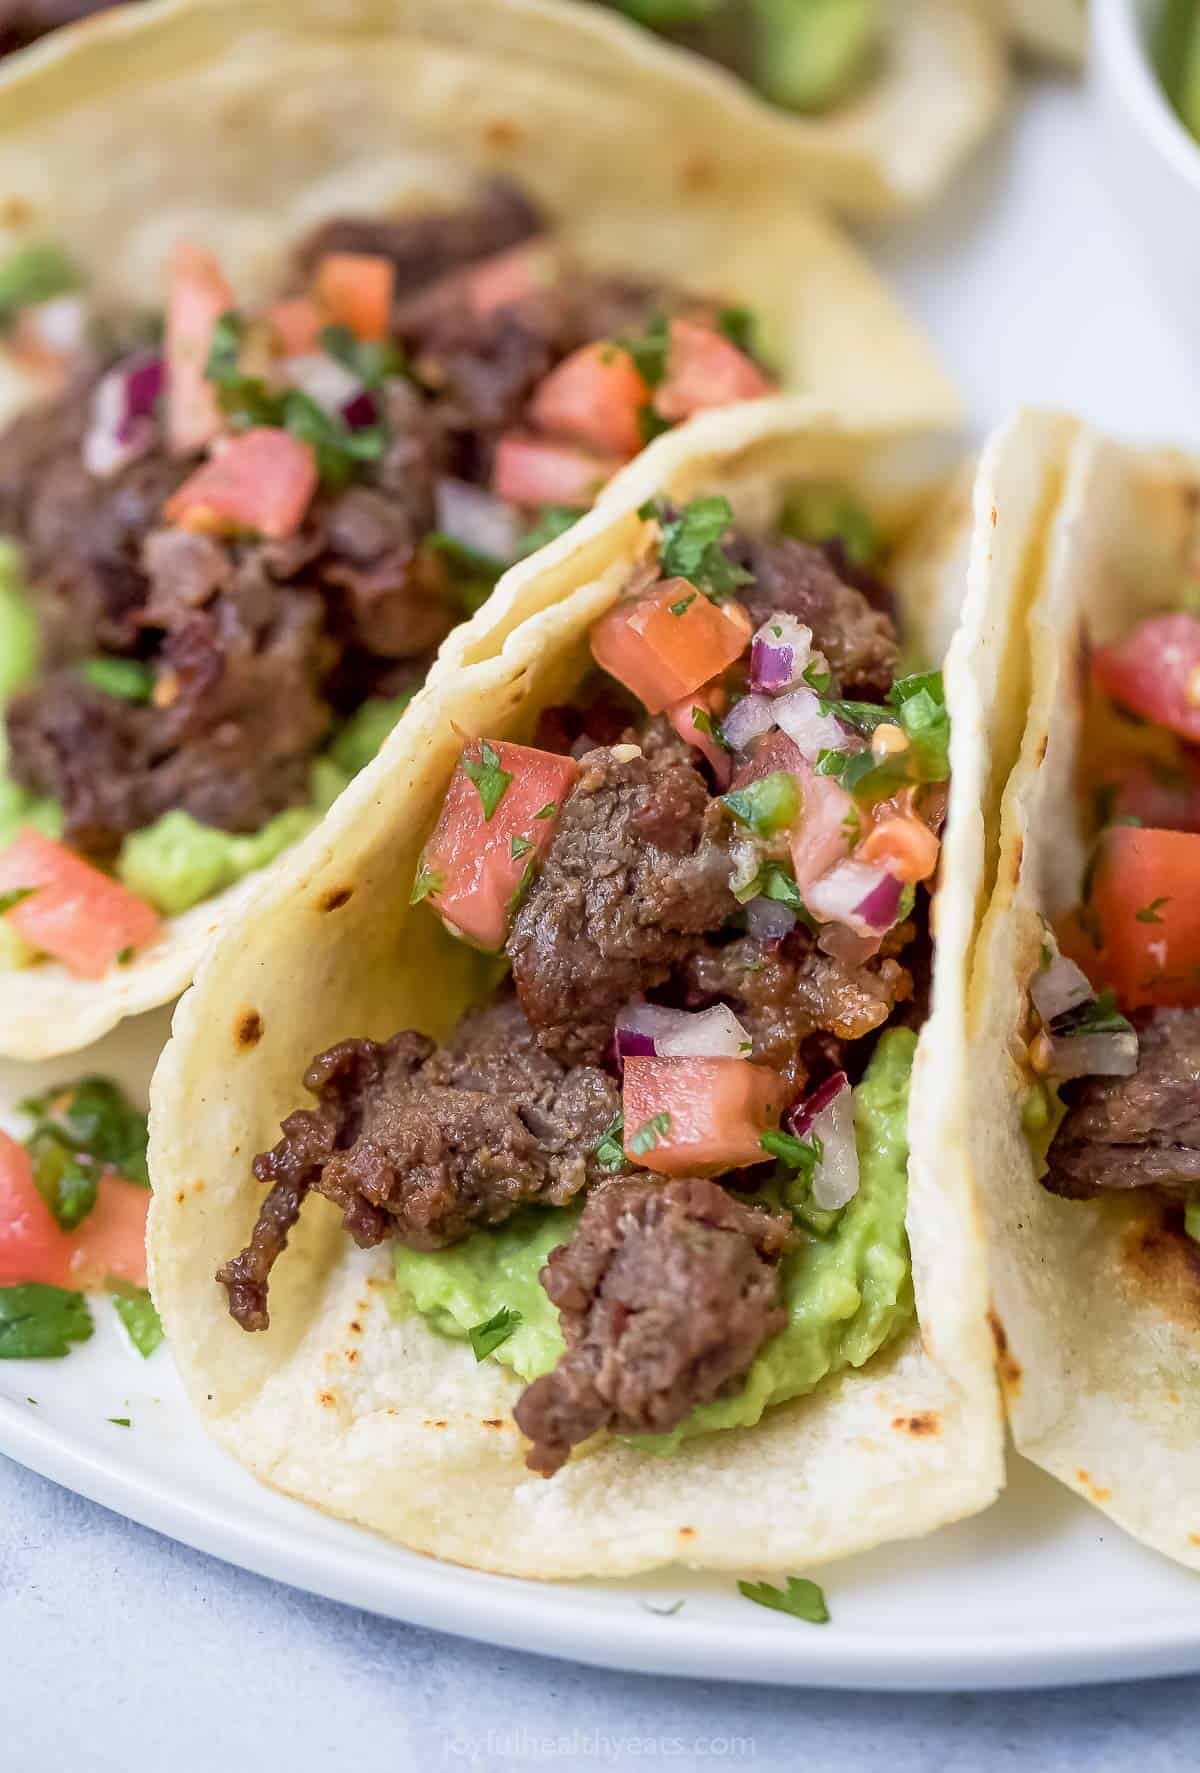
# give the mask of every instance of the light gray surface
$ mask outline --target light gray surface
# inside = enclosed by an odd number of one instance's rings
[[[1043,1773],[1162,1773],[1194,1764],[1198,1679],[1050,1693],[939,1697],[799,1693],[619,1675],[480,1646],[392,1623],[279,1587],[164,1540],[0,1458],[0,1689],[6,1696],[0,1766],[15,1773],[211,1773],[246,1756],[254,1772],[471,1767],[510,1773],[549,1766],[717,1765],[899,1773],[980,1773],[1028,1767]]]

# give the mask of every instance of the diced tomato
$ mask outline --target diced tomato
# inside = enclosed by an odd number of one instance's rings
[[[856,852],[856,859],[864,863],[884,865],[893,877],[903,882],[913,884],[929,878],[936,870],[940,848],[939,839],[922,820],[914,815],[892,815],[882,819],[871,828]]]
[[[295,297],[275,303],[268,310],[268,320],[284,356],[306,355],[316,350],[325,320],[314,301],[307,297]]]
[[[628,1057],[624,1062],[622,1099],[625,1155],[636,1165],[667,1175],[716,1173],[769,1160],[760,1143],[763,1132],[778,1125],[785,1097],[783,1081],[772,1069],[738,1057],[686,1058]]]
[[[390,259],[377,255],[335,252],[322,258],[317,268],[314,287],[317,303],[329,323],[347,327],[358,339],[374,341],[384,339],[388,334],[395,283],[395,266]]]
[[[238,435],[182,484],[163,507],[167,521],[199,533],[218,535],[257,534],[270,539],[282,539],[296,531],[318,486],[318,471],[312,446],[279,428],[258,427]]]
[[[1123,707],[1190,740],[1200,742],[1200,618],[1182,612],[1145,619],[1115,644],[1095,648],[1090,665],[1095,683]]]
[[[1195,759],[1181,751],[1181,755],[1170,763],[1149,758],[1135,758],[1092,774],[1100,777],[1095,791],[1098,799],[1103,795],[1105,806],[1103,817],[1108,821],[1136,818],[1142,825],[1155,829],[1200,832],[1200,766]]]
[[[413,897],[426,897],[455,934],[490,953],[502,948],[525,882],[549,845],[563,803],[579,772],[575,759],[515,744],[475,740],[466,747],[451,780],[436,827],[423,852]],[[463,764],[490,772],[482,780],[472,779]]]
[[[4,914],[19,936],[35,949],[63,962],[79,978],[101,978],[125,951],[142,949],[159,935],[160,921],[154,908],[60,843],[26,826],[0,854],[0,895],[35,888]]]
[[[801,891],[851,854],[857,814],[852,798],[834,777],[819,775],[788,736],[777,730],[762,736],[748,759],[734,773],[731,787],[735,790],[776,771],[786,771],[795,777],[801,788],[801,812],[789,839],[794,877]]]
[[[114,1174],[104,1174],[98,1179],[96,1204],[71,1236],[73,1247],[69,1261],[70,1285],[82,1289],[103,1287],[109,1280],[120,1280],[143,1288],[146,1284],[145,1224],[151,1197],[150,1190]]]
[[[641,699],[651,714],[657,714],[713,680],[740,657],[750,639],[750,625],[740,605],[733,603],[718,606],[683,578],[661,581],[635,596],[624,597],[593,624],[589,641],[596,662]]]
[[[670,422],[685,419],[700,411],[760,397],[776,391],[776,386],[745,353],[712,327],[677,318],[670,323],[670,341],[666,375],[655,391],[654,406],[661,417]]]
[[[235,305],[235,295],[212,252],[199,246],[182,243],[173,253],[170,265],[165,337],[167,368],[167,430],[171,451],[182,456],[202,449],[222,429],[223,420],[213,384],[205,376],[215,322]]]
[[[1149,1005],[1200,1005],[1200,836],[1195,834],[1115,826],[1102,839],[1087,909],[1099,932],[1100,952],[1088,971],[1096,983],[1113,987],[1123,1010]]]
[[[530,416],[536,427],[600,453],[632,458],[643,444],[638,414],[649,404],[649,390],[628,352],[610,341],[586,345],[570,354],[541,382],[530,403]]]
[[[556,272],[555,253],[543,243],[515,247],[486,259],[461,275],[468,302],[475,314],[482,316],[520,301],[552,281]]]
[[[732,770],[730,752],[715,739],[712,731],[727,700],[724,690],[718,685],[704,688],[685,697],[668,709],[668,717],[675,730],[685,742],[699,749],[710,765],[718,788],[723,790],[729,786]],[[697,725],[697,711],[708,717],[706,726]]]
[[[497,442],[493,466],[492,489],[496,495],[520,506],[559,505],[583,509],[590,507],[603,487],[622,464],[620,458],[600,458],[574,446],[509,432]]]
[[[69,1265],[73,1240],[58,1225],[34,1183],[31,1159],[24,1147],[8,1135],[0,1131],[0,1286],[42,1283],[59,1286],[72,1285]]]

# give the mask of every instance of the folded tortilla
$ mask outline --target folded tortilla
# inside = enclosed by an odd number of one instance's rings
[[[544,207],[565,244],[584,261],[718,293],[760,314],[768,351],[787,385],[811,390],[853,417],[946,424],[958,417],[958,400],[925,343],[854,248],[824,219],[798,202],[784,166],[767,170],[733,129],[717,150],[721,118],[698,106],[688,84],[643,63],[641,35],[593,29],[590,7],[560,11],[534,0],[219,0],[161,4],[111,13],[33,50],[0,75],[0,256],[30,240],[58,240],[87,274],[99,302],[140,303],[163,289],[166,254],[180,237],[209,241],[246,299],[276,286],[291,243],[329,214],[414,210],[465,198],[489,172],[511,175]],[[168,1001],[187,985],[208,940],[254,891],[253,877],[165,922],[162,938],[100,982],[80,981],[52,962],[4,976],[0,1053],[29,1060],[83,1047],[126,1017]],[[0,364],[0,423],[32,392]],[[565,54],[577,31],[587,54]]]
[[[486,963],[408,899],[409,885],[466,735],[526,737],[540,707],[563,699],[587,667],[589,626],[620,594],[645,525],[637,510],[649,496],[727,495],[740,522],[768,524],[785,489],[809,479],[845,482],[893,537],[911,517],[944,453],[927,433],[851,427],[814,403],[792,399],[715,414],[657,442],[615,480],[595,511],[507,583],[452,642],[456,669],[428,686],[378,758],[223,934],[179,1008],[152,1090],[150,1259],[153,1290],[189,1397],[214,1437],[266,1483],[416,1549],[481,1568],[547,1578],[626,1574],[678,1559],[700,1568],[795,1569],[932,1528],[987,1505],[1003,1480],[1000,1415],[988,1327],[985,1259],[970,1170],[965,1003],[967,965],[995,856],[994,810],[1019,737],[1009,633],[1021,555],[998,542],[988,503],[958,482],[888,566],[915,639],[954,631],[944,673],[952,721],[951,788],[936,916],[937,950],[931,1014],[920,1035],[910,1097],[907,1218],[919,1325],[869,1363],[768,1412],[757,1426],[695,1437],[667,1458],[609,1439],[547,1480],[530,1475],[511,1413],[520,1381],[395,1303],[389,1249],[355,1250],[330,1204],[310,1202],[272,1284],[270,1331],[249,1337],[231,1321],[214,1270],[246,1237],[262,1197],[249,1166],[302,1095],[299,1081],[312,1053],[351,1033],[381,1037],[410,1024],[440,1037],[491,984]],[[1004,464],[1004,495],[1030,528],[1040,507],[1040,478],[1019,459]]]
[[[969,1007],[976,1166],[988,1223],[999,1367],[1017,1448],[1139,1538],[1181,1562],[1200,1569],[1200,1451],[1195,1430],[1200,1408],[1200,1268],[1194,1243],[1163,1219],[1160,1206],[1143,1198],[1058,1199],[1041,1187],[1020,1120],[1029,1077],[1018,1064],[1027,1017],[1027,989],[1040,957],[1044,923],[1079,903],[1088,848],[1085,809],[1076,787],[1087,676],[1080,666],[1083,637],[1103,644],[1146,615],[1175,606],[1195,553],[1200,463],[1175,454],[1126,449],[1094,433],[1058,423],[1052,495],[1030,563],[1026,603],[1029,712],[1017,766],[1004,793],[996,891],[982,927]],[[1012,451],[1055,420],[1031,415],[1009,436]]]

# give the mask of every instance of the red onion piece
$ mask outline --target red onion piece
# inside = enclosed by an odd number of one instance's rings
[[[777,946],[793,929],[797,920],[796,913],[784,903],[762,896],[756,896],[748,901],[745,907],[747,932],[766,946]]]
[[[290,357],[283,363],[283,371],[289,383],[305,394],[330,416],[342,415],[345,407],[364,391],[362,382],[345,366],[323,352],[313,352]]]
[[[816,1117],[828,1107],[842,1090],[850,1088],[846,1072],[838,1070],[825,1079],[807,1095],[787,1110],[784,1119],[785,1128],[799,1138],[807,1136]]]
[[[814,1205],[825,1211],[844,1207],[858,1192],[860,1176],[854,1120],[853,1093],[848,1087],[838,1091],[828,1105],[815,1115],[810,1126],[810,1136],[821,1141],[822,1157],[813,1174],[812,1197]]]
[[[1049,1024],[1059,1016],[1094,998],[1094,991],[1086,975],[1072,960],[1054,950],[1048,963],[1034,975],[1030,985],[1030,992],[1035,1007],[1043,1022]]]
[[[436,520],[438,529],[458,542],[496,560],[509,561],[515,557],[518,535],[517,513],[512,505],[488,492],[458,479],[442,478],[437,481],[435,489]]]
[[[1080,1035],[1057,1038],[1046,1036],[1049,1058],[1046,1070],[1048,1075],[1060,1081],[1086,1076],[1131,1076],[1138,1068],[1139,1051],[1137,1035],[1131,1028],[1128,1032],[1112,1032]]]
[[[800,682],[811,654],[812,630],[791,615],[780,612],[770,616],[755,632],[751,646],[749,681],[752,690],[778,693]]]
[[[845,731],[832,715],[821,713],[818,696],[810,689],[802,686],[778,698],[773,705],[773,713],[777,724],[793,741],[806,759],[815,763],[821,751],[850,749]]]
[[[862,936],[878,935],[891,928],[897,917],[903,889],[902,884],[883,867],[845,860],[809,887],[805,896],[807,908],[818,921],[840,923]]]
[[[162,357],[140,354],[118,364],[101,379],[93,394],[89,427],[83,442],[83,461],[88,472],[96,478],[110,478],[154,448],[160,434],[155,410],[165,387],[165,366]]]
[[[364,388],[343,404],[340,409],[340,416],[349,429],[354,431],[366,429],[378,423],[380,416],[380,408],[375,396],[372,392]]]
[[[721,728],[724,738],[737,751],[745,750],[753,740],[768,731],[774,724],[773,705],[769,699],[760,695],[748,694],[736,702],[722,721]]]
[[[751,1045],[749,1034],[727,1006],[721,1004],[702,1012],[686,1012],[644,1002],[632,1002],[617,1017],[616,1038],[619,1059],[635,1056],[685,1057],[745,1057]]]

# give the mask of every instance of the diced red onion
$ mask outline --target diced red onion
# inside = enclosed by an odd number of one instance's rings
[[[702,1012],[686,1012],[643,1002],[632,1002],[619,1013],[616,1026],[617,1054],[622,1059],[633,1056],[690,1057],[744,1057],[751,1047],[749,1034],[727,1006],[719,1005]]]
[[[808,909],[818,921],[844,924],[858,935],[867,936],[877,935],[889,930],[896,921],[903,889],[902,884],[884,868],[850,860],[840,863],[808,888],[804,899]]]
[[[1054,951],[1048,964],[1035,973],[1030,986],[1030,993],[1035,1007],[1043,1022],[1049,1024],[1059,1016],[1094,998],[1094,991],[1085,973],[1073,961]]]
[[[785,1128],[801,1139],[807,1136],[816,1117],[827,1109],[841,1091],[849,1088],[848,1076],[844,1071],[838,1070],[825,1079],[811,1092],[788,1110],[784,1117]]]
[[[165,364],[161,357],[142,354],[123,361],[101,379],[93,393],[89,427],[83,442],[83,461],[88,472],[96,478],[110,478],[154,448],[160,433],[155,410],[165,387]]]
[[[777,946],[793,929],[797,920],[795,911],[783,903],[760,895],[749,900],[745,907],[747,932],[766,946]]]
[[[812,1202],[820,1209],[831,1210],[843,1207],[857,1194],[859,1186],[859,1164],[855,1134],[853,1094],[848,1086],[838,1091],[827,1105],[813,1117],[808,1135],[821,1141],[822,1157],[814,1172],[812,1186]]]
[[[775,700],[772,711],[777,725],[790,737],[807,760],[815,763],[822,750],[848,750],[847,735],[838,721],[831,715],[822,713],[817,695],[808,687],[801,687]]]
[[[812,630],[789,614],[777,613],[769,617],[754,634],[751,646],[749,680],[752,689],[776,694],[800,682],[811,655]]]
[[[366,429],[378,423],[380,418],[380,407],[375,395],[369,390],[364,388],[343,404],[340,409],[340,416],[349,429],[353,431]]]
[[[326,353],[314,351],[285,359],[283,370],[290,384],[305,394],[328,414],[334,416],[342,414],[345,407],[364,391],[362,382],[348,369]]]
[[[1048,1053],[1047,1075],[1061,1081],[1084,1076],[1130,1076],[1138,1069],[1139,1050],[1136,1032],[1131,1029],[1123,1032],[1105,1032],[1056,1038],[1045,1036]]]
[[[774,705],[767,697],[755,694],[748,694],[737,701],[721,722],[721,731],[728,744],[738,751],[746,750],[753,740],[770,730],[774,723]]]
[[[507,502],[480,488],[456,479],[442,478],[435,485],[435,500],[437,528],[458,542],[496,560],[508,561],[514,558],[517,549],[518,527],[516,509]]]

